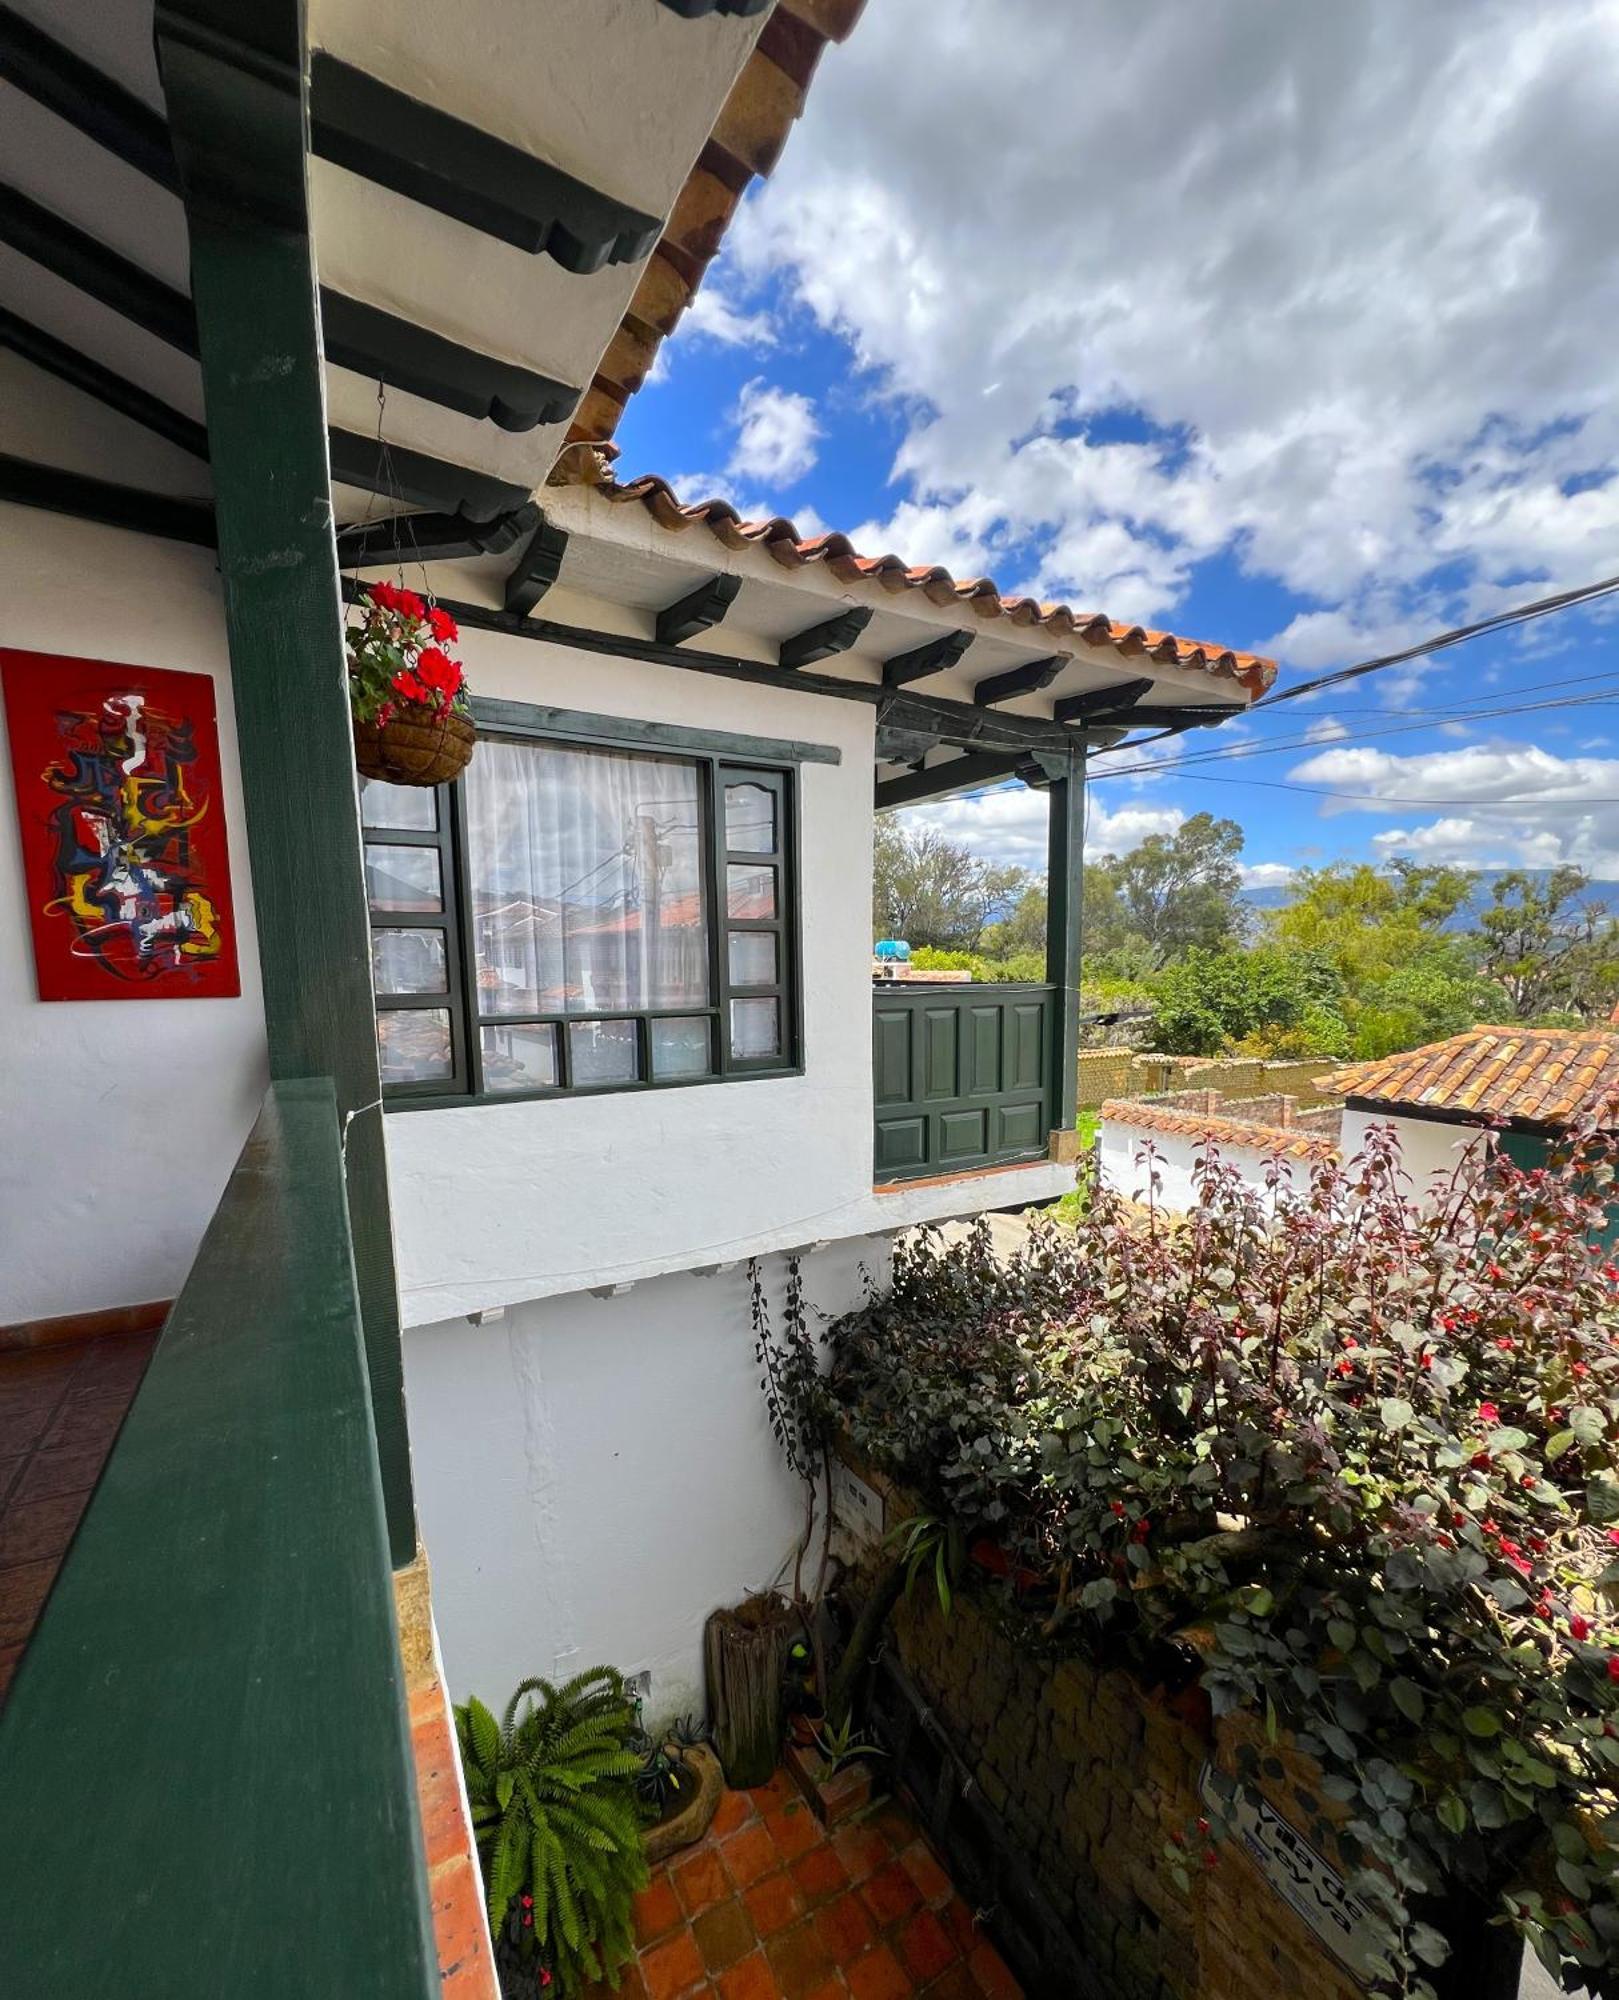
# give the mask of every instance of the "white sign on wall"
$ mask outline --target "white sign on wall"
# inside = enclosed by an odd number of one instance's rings
[[[882,1539],[885,1525],[884,1501],[881,1495],[841,1461],[834,1459],[830,1479],[831,1505],[834,1526],[856,1551],[873,1545]]]
[[[1380,1948],[1369,1910],[1326,1860],[1267,1802],[1206,1761],[1198,1785],[1203,1800],[1239,1840],[1276,1892],[1309,1926],[1351,1975],[1365,1983],[1372,1978],[1371,1964]]]

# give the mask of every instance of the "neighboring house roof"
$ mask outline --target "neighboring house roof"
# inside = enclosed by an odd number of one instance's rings
[[[1123,625],[1102,615],[1022,596],[1004,596],[989,578],[958,579],[941,566],[911,565],[896,555],[871,556],[858,551],[844,534],[832,532],[803,538],[789,519],[745,520],[729,502],[716,498],[683,505],[666,480],[649,474],[622,484],[608,478],[595,489],[614,503],[640,503],[660,526],[675,533],[700,525],[729,549],[761,547],[787,570],[821,564],[843,583],[873,583],[888,592],[922,591],[934,605],[962,604],[982,619],[1004,618],[1017,627],[1037,627],[1054,636],[1112,648],[1122,656],[1236,680],[1254,698],[1268,690],[1276,677],[1276,662],[1263,656],[1210,645],[1138,625]]]
[[[1298,1130],[1261,1125],[1183,1110],[1145,1101],[1115,1100],[1104,1102],[1099,1111],[1100,1120],[1141,1130],[1213,1143],[1224,1148],[1243,1147],[1271,1155],[1313,1160],[1330,1160],[1339,1152],[1331,1138]]]
[[[1578,1031],[1550,1028],[1480,1027],[1438,1043],[1336,1071],[1322,1083],[1336,1094],[1418,1114],[1429,1111],[1480,1120],[1501,1119],[1544,1125],[1565,1125],[1605,1097],[1619,1092],[1619,1035],[1607,1029]]]
[[[660,342],[672,332],[697,290],[751,179],[771,173],[803,105],[813,74],[828,41],[842,42],[855,26],[866,0],[778,0],[673,208],[621,322],[577,410],[568,438],[599,443],[611,439],[630,396],[641,386],[652,368]]]

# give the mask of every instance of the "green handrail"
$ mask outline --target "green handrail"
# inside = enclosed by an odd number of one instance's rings
[[[422,2000],[439,1991],[379,1477],[348,1230],[334,1089],[326,1078],[274,1084],[208,1229],[0,1717],[0,1992],[41,2000],[219,2000],[219,1995]]]

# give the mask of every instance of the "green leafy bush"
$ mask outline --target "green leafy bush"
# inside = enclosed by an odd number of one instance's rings
[[[1612,1995],[1619,1949],[1619,1269],[1600,1246],[1614,1184],[1611,1144],[1588,1134],[1533,1172],[1476,1148],[1428,1208],[1413,1204],[1391,1131],[1377,1128],[1350,1166],[1321,1165],[1307,1191],[1253,1190],[1210,1152],[1199,1165],[1199,1206],[1185,1219],[1136,1210],[1094,1184],[1078,1227],[1042,1229],[1020,1256],[997,1262],[982,1228],[966,1243],[900,1239],[891,1288],[834,1327],[834,1391],[856,1448],[1045,1585],[1042,1630],[1106,1661],[1197,1663],[1217,1711],[1245,1708],[1294,1733],[1347,1815],[1336,1836],[1386,1933],[1387,1978],[1402,1991],[1427,1993],[1420,1968],[1444,1957],[1444,1941],[1412,1914],[1423,1898],[1449,1890],[1486,1895],[1560,1973]]]
[[[526,1976],[525,1990],[534,1990],[542,1970],[550,1973],[561,2000],[603,1976],[617,1984],[617,1969],[633,1951],[631,1900],[647,1879],[634,1785],[643,1761],[632,1746],[636,1719],[619,1673],[598,1666],[557,1687],[538,1677],[520,1684],[499,1722],[476,1697],[455,1709],[455,1721],[499,1963]]]

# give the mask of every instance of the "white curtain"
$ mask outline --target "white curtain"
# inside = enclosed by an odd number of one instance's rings
[[[482,739],[465,779],[473,933],[481,1014],[579,1013],[707,1005],[710,999],[698,767],[679,760],[538,743]]]

